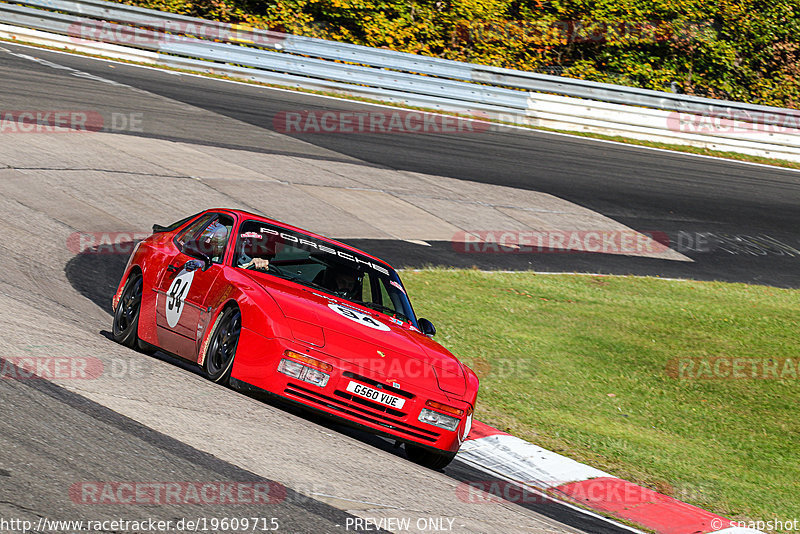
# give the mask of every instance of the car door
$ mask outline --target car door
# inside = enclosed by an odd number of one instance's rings
[[[229,243],[234,241],[230,238],[234,220],[225,214],[214,214],[186,236],[176,238],[176,245],[179,251],[170,259],[157,285],[156,318],[159,346],[182,357],[194,360],[196,356],[196,344],[198,336],[198,325],[204,323],[205,316],[210,313],[205,304],[210,289],[224,268],[224,260]],[[189,242],[194,243],[196,249],[203,251],[210,261],[206,268],[203,261],[185,253],[184,249]]]

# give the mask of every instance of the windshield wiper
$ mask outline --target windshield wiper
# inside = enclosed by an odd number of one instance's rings
[[[305,279],[299,276],[273,270],[267,272],[275,276],[329,293],[349,301],[386,314],[393,317],[400,319],[406,322],[411,322],[411,319],[404,314],[389,307],[377,303],[345,298],[332,291],[328,288]]]
[[[329,291],[328,289],[322,286],[311,281],[307,280],[300,276],[277,271],[275,270],[268,270],[267,273],[277,277],[317,289],[325,291]]]
[[[296,275],[286,276],[286,279],[306,286],[327,292],[331,291],[324,286],[320,285]]]

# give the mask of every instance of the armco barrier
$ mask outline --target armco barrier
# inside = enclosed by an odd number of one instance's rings
[[[21,0],[15,4],[0,3],[0,37],[31,42],[103,55],[299,88],[316,89],[518,123],[567,130],[593,132],[668,143],[678,143],[800,162],[800,129],[796,124],[800,112],[790,110],[598,83],[441,59],[287,34],[200,19],[99,0]]]
[[[344,61],[381,68],[507,87],[621,104],[699,114],[748,114],[761,117],[769,124],[784,124],[783,114],[795,116],[797,111],[748,104],[588,81],[467,63],[382,49],[287,34],[210,21],[100,0],[19,0],[18,4],[60,11],[85,17],[155,29],[170,23],[192,24],[202,28],[208,34],[252,34],[251,41],[289,53],[332,60]],[[242,44],[246,39],[227,40]]]
[[[763,157],[800,161],[800,129],[783,128],[788,131],[794,129],[793,133],[781,133],[775,126],[738,120],[696,115],[680,112],[640,108],[602,102],[593,102],[550,94],[530,93],[528,111],[530,125],[554,129],[614,135],[660,143],[682,144],[715,150],[728,151]],[[800,120],[800,111],[794,120]]]

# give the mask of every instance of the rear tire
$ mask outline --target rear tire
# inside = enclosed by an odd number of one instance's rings
[[[411,445],[406,442],[405,449],[407,458],[411,461],[418,464],[433,470],[441,470],[452,462],[456,455],[456,452],[436,452],[422,447]]]
[[[203,363],[203,369],[207,378],[213,382],[228,385],[241,330],[241,313],[238,307],[229,307],[219,315],[205,345],[205,355]]]
[[[112,328],[112,336],[115,341],[130,348],[138,349],[139,345],[138,332],[138,325],[140,313],[143,283],[142,275],[137,272],[130,275],[124,287],[115,312]]]

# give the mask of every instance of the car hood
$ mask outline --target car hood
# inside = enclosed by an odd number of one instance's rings
[[[456,395],[464,395],[466,391],[465,371],[459,360],[442,346],[413,328],[408,323],[400,324],[388,316],[310,288],[266,274],[254,272],[245,273],[272,297],[283,312],[296,339],[325,349],[326,353],[345,360],[402,385],[411,380],[416,383],[434,380],[441,390]]]

